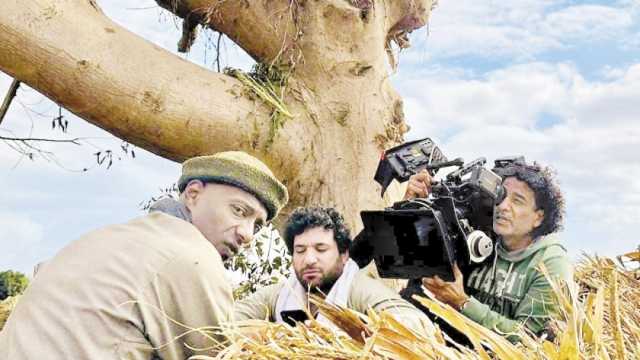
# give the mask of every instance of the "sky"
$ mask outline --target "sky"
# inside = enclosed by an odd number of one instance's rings
[[[568,208],[561,238],[573,259],[585,254],[615,256],[635,249],[640,243],[636,231],[640,222],[640,4],[636,1],[600,1],[524,0],[500,1],[442,0],[435,9],[428,26],[411,34],[412,47],[401,52],[399,68],[392,76],[393,84],[403,97],[406,121],[411,127],[406,140],[431,137],[450,158],[461,156],[468,161],[483,156],[490,161],[499,157],[519,154],[555,168]],[[63,119],[69,121],[66,134],[51,125],[58,112],[57,105],[23,85],[0,127],[0,136],[67,138],[83,137],[82,146],[60,143],[38,145],[53,154],[35,154],[33,161],[14,150],[15,144],[0,142],[0,270],[12,269],[30,274],[34,265],[55,255],[62,247],[92,229],[126,221],[143,213],[142,204],[178,179],[180,165],[134,147],[135,158],[121,150],[122,141],[63,110]],[[180,21],[157,7],[154,1],[98,0],[105,14],[127,29],[174,53],[180,36]],[[182,56],[212,70],[214,35],[202,32],[190,53]],[[228,40],[223,45],[222,65],[249,69],[253,61]],[[96,165],[96,153],[113,150],[113,166]],[[0,93],[3,97],[12,79],[0,72]]]

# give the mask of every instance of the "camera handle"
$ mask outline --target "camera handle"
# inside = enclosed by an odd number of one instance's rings
[[[460,157],[457,158],[453,160],[442,162],[434,164],[429,164],[424,167],[427,170],[438,170],[441,168],[453,166],[462,167],[464,164],[464,160]]]

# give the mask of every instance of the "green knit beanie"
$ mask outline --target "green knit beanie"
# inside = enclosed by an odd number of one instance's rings
[[[268,220],[273,219],[288,200],[288,193],[286,187],[276,178],[268,167],[257,158],[240,151],[228,151],[206,156],[200,156],[188,159],[182,164],[182,174],[178,181],[179,192],[183,192],[189,181],[196,179],[206,183],[211,182],[232,185],[248,192],[253,195],[264,205],[268,212]]]

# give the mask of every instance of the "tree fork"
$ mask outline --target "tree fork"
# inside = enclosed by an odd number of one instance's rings
[[[367,0],[257,0],[253,1],[209,0],[155,0],[179,16],[202,16],[203,23],[228,36],[263,64],[292,65],[284,100],[293,117],[279,130],[272,145],[267,147],[272,109],[254,96],[236,79],[204,69],[156,47],[123,29],[105,17],[86,0],[4,0],[0,21],[0,69],[31,86],[79,116],[136,145],[173,160],[230,149],[243,150],[262,158],[286,184],[292,197],[289,208],[312,204],[339,207],[354,232],[360,228],[359,210],[381,208],[385,202],[379,198],[380,188],[372,180],[380,151],[401,141],[406,130],[402,112],[402,102],[389,81],[385,50],[390,32],[407,32],[426,22],[431,6],[428,0],[371,1]],[[393,188],[386,193],[391,199],[395,198]],[[193,23],[187,25],[188,34]]]
[[[214,30],[223,33],[241,47],[258,62],[271,63],[281,55],[283,46],[291,44],[298,34],[292,9],[297,1],[283,0],[254,0],[249,2],[241,1],[215,0],[156,0],[157,4],[178,16],[192,23],[197,22]]]

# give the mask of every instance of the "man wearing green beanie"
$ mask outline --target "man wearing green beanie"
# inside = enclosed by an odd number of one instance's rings
[[[165,199],[153,205],[150,214],[123,224],[109,226],[89,233],[68,245],[41,268],[17,305],[0,335],[0,359],[185,359],[197,354],[211,354],[212,349],[221,339],[211,333],[193,329],[216,326],[231,319],[233,310],[232,288],[226,278],[222,261],[236,254],[240,247],[251,242],[255,231],[267,221],[273,219],[288,200],[287,190],[261,161],[243,152],[224,152],[213,155],[197,157],[185,161],[178,185],[180,192],[179,200]]]

